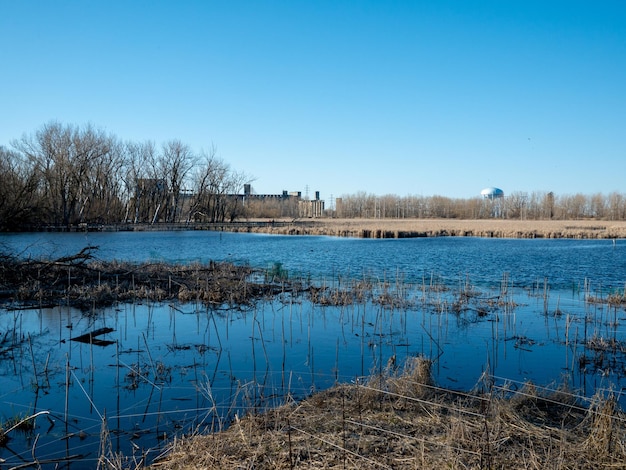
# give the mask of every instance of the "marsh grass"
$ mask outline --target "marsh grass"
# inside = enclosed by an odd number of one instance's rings
[[[283,288],[275,282],[259,282],[251,280],[255,271],[247,266],[238,266],[228,263],[217,263],[180,265],[159,263],[133,263],[113,261],[107,262],[98,260],[93,256],[98,247],[87,247],[78,254],[53,260],[41,259],[19,259],[8,256],[0,256],[0,302],[30,304],[35,307],[52,306],[62,303],[87,311],[111,305],[117,302],[130,302],[146,300],[161,302],[167,300],[186,302],[201,302],[207,305],[232,307],[250,304],[258,299],[275,295]]]
[[[611,239],[626,238],[626,221],[610,221],[600,224],[593,220],[579,220],[575,221],[559,220],[464,219],[352,219],[320,218],[318,219],[303,219],[284,221],[280,224],[247,226],[246,231],[290,235],[322,235],[363,238],[405,238],[451,236],[469,236],[493,238],[563,238],[586,239]],[[231,230],[240,231],[235,225]],[[229,231],[228,226],[221,228]]]
[[[34,423],[29,416],[17,415],[9,418],[0,424],[0,447],[4,446],[8,443],[10,436],[9,436],[12,431],[28,434],[33,432],[35,428]]]
[[[394,469],[437,468],[521,468],[527,469],[560,468],[577,469],[619,467],[626,465],[626,450],[623,443],[626,436],[625,416],[616,408],[614,396],[595,396],[588,402],[562,387],[554,390],[540,389],[529,382],[517,390],[506,384],[467,394],[439,388],[435,385],[430,372],[431,362],[424,358],[410,358],[401,369],[390,365],[382,372],[319,392],[300,402],[290,402],[264,413],[237,417],[226,430],[215,434],[190,436],[173,442],[166,453],[153,464],[153,468],[190,469],[252,468],[261,469],[325,468]]]

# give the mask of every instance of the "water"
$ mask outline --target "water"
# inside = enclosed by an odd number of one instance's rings
[[[51,414],[37,418],[35,431],[10,433],[12,438],[0,453],[10,467],[30,460],[34,443],[38,459],[56,459],[79,454],[83,457],[71,464],[71,468],[94,468],[104,417],[114,450],[151,460],[174,435],[221,428],[237,413],[282,403],[286,394],[298,398],[338,382],[349,382],[385,368],[393,355],[400,364],[405,357],[421,354],[433,359],[436,382],[444,386],[467,391],[475,386],[487,367],[499,383],[507,379],[517,386],[529,378],[540,385],[551,386],[564,382],[585,397],[610,386],[620,394],[626,374],[621,346],[624,339],[624,309],[585,302],[585,291],[600,297],[624,288],[626,280],[626,241],[504,240],[461,238],[374,240],[202,232],[124,232],[116,233],[1,235],[0,243],[4,250],[25,256],[53,258],[78,253],[85,245],[98,245],[97,257],[108,260],[187,262],[228,261],[269,269],[279,264],[293,276],[305,276],[332,288],[367,278],[376,293],[393,293],[400,288],[405,305],[394,309],[372,302],[325,308],[289,294],[246,310],[211,310],[200,304],[130,304],[86,314],[63,305],[53,309],[0,310],[0,404],[0,421],[45,410]],[[104,326],[114,331],[101,337],[113,342],[107,346],[90,346],[69,339]],[[618,345],[606,356],[588,346],[591,337]],[[457,312],[452,308],[465,286],[471,286],[470,302]],[[505,304],[495,308],[492,300],[501,299]]]
[[[425,275],[436,273],[449,280],[468,275],[474,284],[491,285],[498,283],[504,272],[510,273],[513,284],[526,287],[539,279],[548,278],[552,287],[568,289],[583,283],[586,278],[599,283],[606,289],[623,288],[626,281],[626,240],[620,240],[614,245],[612,240],[582,240],[560,239],[550,240],[462,238],[368,239],[356,239],[316,236],[299,237],[200,231],[176,232],[55,233],[51,234],[38,233],[0,236],[0,247],[23,256],[37,256],[57,257],[74,254],[87,245],[99,246],[97,257],[107,260],[187,262],[228,261],[266,268],[280,262],[289,272],[330,278],[338,275],[359,276],[365,273],[381,276],[403,273],[408,281],[420,280]]]

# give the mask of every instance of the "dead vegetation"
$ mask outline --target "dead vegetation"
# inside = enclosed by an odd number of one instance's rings
[[[601,225],[596,220],[522,220],[500,219],[417,219],[410,218],[400,219],[350,219],[320,218],[318,219],[300,219],[285,221],[275,221],[271,224],[253,225],[236,225],[220,228],[226,230],[295,235],[321,235],[364,238],[407,238],[453,236],[462,237],[466,236],[496,238],[561,238],[584,239],[611,239],[626,238],[626,221],[611,221]]]
[[[207,435],[198,435],[174,441],[166,454],[153,464],[154,469],[212,469],[235,468],[271,469],[318,468],[401,469],[431,468],[513,468],[534,469],[553,468],[576,469],[625,467],[626,459],[624,414],[618,410],[613,396],[595,397],[588,403],[566,390],[541,390],[529,383],[516,391],[511,385],[496,386],[487,377],[476,392],[466,394],[438,388],[433,383],[428,359],[413,358],[399,371],[392,360],[383,372],[362,381],[341,385],[315,394],[301,402],[291,402],[261,414],[253,414],[235,419],[225,431]]]
[[[223,306],[234,307],[248,305],[256,299],[275,294],[283,288],[275,282],[254,282],[250,279],[255,272],[251,267],[211,261],[207,264],[196,263],[184,265],[157,263],[136,263],[97,260],[94,255],[98,247],[88,246],[78,254],[51,260],[45,259],[20,259],[7,255],[0,255],[0,302],[39,307],[57,305],[61,302],[84,310],[112,305],[116,302],[151,300],[160,301],[200,302],[218,307]]]

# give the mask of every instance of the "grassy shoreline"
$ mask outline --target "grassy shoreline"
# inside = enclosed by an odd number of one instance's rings
[[[109,225],[53,226],[32,227],[30,231],[59,232],[80,232],[95,231],[106,232],[129,231],[187,231],[202,230],[283,235],[313,235],[360,238],[410,238],[456,236],[495,238],[519,238],[626,239],[626,221],[615,221],[588,219],[580,220],[521,220],[499,219],[406,219],[328,218],[306,219],[279,218],[277,219],[244,219],[233,222],[213,223],[173,223],[135,224],[129,223]]]
[[[626,238],[626,221],[576,220],[513,220],[491,219],[339,219],[300,219],[293,221],[277,220],[272,223],[247,225],[245,223],[221,228],[225,230],[287,235],[320,235],[363,238],[406,238],[452,236],[463,236],[497,238],[559,238],[582,239],[611,239]]]
[[[319,392],[300,402],[292,401],[260,414],[250,414],[237,419],[226,428],[209,435],[196,435],[176,440],[169,447],[167,452],[152,465],[153,469],[199,469],[246,468],[264,469],[327,468],[372,469],[465,468],[485,469],[500,468],[532,469],[549,468],[585,469],[590,468],[623,468],[626,462],[624,414],[616,408],[614,398],[597,396],[589,400],[582,399],[566,389],[541,389],[529,383],[519,388],[511,384],[496,385],[486,375],[473,392],[465,393],[438,388],[431,377],[431,361],[416,356],[399,369],[390,364],[382,373],[348,384],[339,384],[328,390]]]

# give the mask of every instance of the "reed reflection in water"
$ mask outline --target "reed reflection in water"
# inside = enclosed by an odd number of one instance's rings
[[[291,399],[298,399],[339,382],[348,382],[403,362],[406,357],[422,355],[434,361],[435,380],[441,385],[462,390],[473,388],[486,370],[494,381],[519,383],[529,379],[543,386],[562,382],[588,396],[603,387],[621,389],[624,375],[623,307],[602,302],[589,285],[578,291],[551,290],[542,278],[528,288],[515,287],[507,273],[493,288],[477,288],[467,275],[450,284],[433,275],[409,284],[399,272],[394,277],[356,280],[335,278],[320,282],[308,295],[286,292],[248,309],[209,308],[199,303],[173,304],[151,303],[121,304],[105,310],[86,313],[66,307],[26,310],[3,310],[0,314],[0,370],[3,387],[0,410],[3,419],[46,411],[50,414],[37,417],[34,427],[13,435],[0,454],[10,465],[30,460],[35,435],[39,458],[54,459],[82,456],[72,467],[92,468],[99,449],[102,426],[106,423],[114,450],[127,455],[154,456],[167,440],[176,435],[218,430],[228,425],[237,413],[258,412]],[[98,341],[79,342],[72,339],[91,332],[99,332]]]

